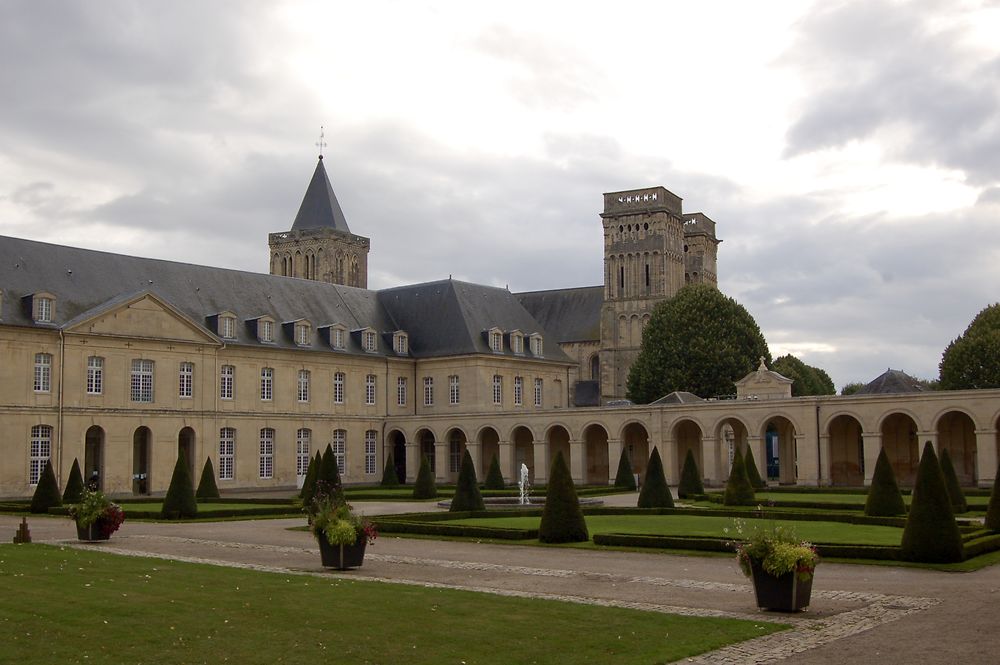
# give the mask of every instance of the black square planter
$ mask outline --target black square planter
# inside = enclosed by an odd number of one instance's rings
[[[767,609],[786,612],[797,612],[809,607],[813,577],[811,574],[806,580],[800,579],[797,573],[793,571],[779,577],[767,573],[759,562],[751,561],[752,579],[758,607],[762,609]]]

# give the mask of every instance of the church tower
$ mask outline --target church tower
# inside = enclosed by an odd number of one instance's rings
[[[370,242],[369,238],[352,234],[325,170],[321,154],[290,231],[269,234],[270,274],[302,278],[362,288],[367,288],[367,264]]]
[[[673,296],[686,283],[697,281],[716,283],[716,252],[715,223],[700,213],[685,215],[682,211],[682,199],[661,186],[604,194],[604,211],[601,215],[604,233],[604,296],[601,314],[601,395],[603,401],[625,398],[629,371],[641,347],[642,333],[655,306]]]

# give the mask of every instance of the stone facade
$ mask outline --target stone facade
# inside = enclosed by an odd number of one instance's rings
[[[308,279],[367,289],[368,259],[370,240],[364,237],[330,228],[317,228],[268,234],[269,247],[271,255],[270,274]]]

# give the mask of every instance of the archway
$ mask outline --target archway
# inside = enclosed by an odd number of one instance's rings
[[[916,432],[917,428],[915,423],[909,415],[902,413],[892,413],[883,422],[881,428],[882,447],[885,451],[899,484],[912,486],[915,481],[916,473],[919,463],[919,450]]]
[[[632,473],[640,475],[640,482],[645,482],[645,475],[649,457],[651,453],[648,432],[641,423],[629,423],[623,430],[621,439],[623,449],[628,452]],[[617,465],[618,460],[609,460]]]
[[[571,463],[570,438],[569,433],[562,425],[555,425],[549,428],[546,437],[548,443],[549,453],[548,466],[550,469],[557,453],[562,452],[564,460],[568,468],[572,468]],[[546,469],[547,474],[549,469]]]
[[[397,478],[401,484],[406,484],[406,451],[405,436],[398,430],[394,430],[389,433],[388,440],[391,452],[393,456],[393,462]]]
[[[499,440],[499,436],[496,430],[491,427],[484,427],[479,434],[479,439],[481,455],[481,464],[480,468],[483,469],[484,480],[495,456],[502,471],[503,467],[500,459]]]
[[[775,480],[782,484],[795,484],[797,479],[797,454],[794,425],[785,416],[774,416],[764,424],[763,432],[765,440],[765,463],[768,480]]]
[[[842,414],[833,419],[828,426],[830,457],[830,472],[831,484],[835,486],[863,486],[865,474],[864,459],[864,449],[861,423],[853,416]]]
[[[716,428],[716,450],[720,452],[716,456],[715,469],[707,469],[700,467],[703,477],[718,479],[724,482],[728,478],[734,453],[738,449],[745,454],[749,441],[749,432],[747,426],[740,419],[729,417],[722,420]],[[763,469],[762,463],[766,460],[759,449],[754,451],[754,457],[760,473]],[[704,459],[704,450],[701,455]],[[761,477],[765,477],[762,471]]]
[[[586,471],[584,480],[586,484],[605,485],[609,484],[610,477],[609,472],[608,433],[601,425],[593,424],[584,429]]]
[[[691,420],[685,419],[676,423],[673,429],[673,436],[676,448],[675,471],[674,478],[681,479],[683,467],[688,451],[692,452],[693,457],[703,479],[709,476],[705,471],[701,429],[698,424]]]
[[[975,424],[967,414],[959,411],[946,412],[938,421],[937,428],[939,451],[947,450],[960,485],[975,486],[977,479],[977,473],[976,469],[977,453],[975,429]]]
[[[150,474],[151,452],[151,430],[147,427],[141,426],[133,433],[133,475],[132,490],[133,494],[146,495],[150,494],[151,482]]]
[[[433,432],[427,429],[422,429],[417,432],[417,440],[419,444],[420,455],[427,458],[431,472],[436,475],[435,444],[435,438]]]
[[[458,428],[454,428],[447,434],[449,462],[448,475],[449,482],[457,482],[463,456],[466,449],[467,439],[465,432]]]
[[[104,487],[104,454],[105,434],[104,429],[96,425],[88,428],[85,434],[85,458],[82,473],[84,481],[87,485],[102,491]]]
[[[190,476],[193,482],[197,483],[198,476],[195,475],[195,431],[190,427],[183,427],[178,434],[178,447],[177,452],[178,456],[183,455],[188,467]]]
[[[515,462],[514,467],[514,477],[519,479],[521,465],[524,464],[529,468],[529,477],[532,483],[537,476],[534,463],[534,441],[532,432],[526,426],[519,426],[514,429],[511,437],[514,447]]]

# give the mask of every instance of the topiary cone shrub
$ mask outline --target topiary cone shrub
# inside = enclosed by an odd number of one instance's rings
[[[993,531],[1000,531],[1000,465],[998,465],[995,480],[992,488],[984,525],[986,529]]]
[[[627,449],[623,448],[620,457],[614,485],[615,487],[625,489],[632,491],[636,489],[635,477],[632,471],[632,467],[628,456]]]
[[[194,518],[197,514],[197,503],[195,497],[193,484],[184,453],[179,451],[168,489],[161,508],[161,519]]]
[[[485,505],[479,489],[473,461],[470,452],[466,449],[463,456],[455,493],[449,510],[453,512],[466,511],[485,511]]]
[[[216,481],[214,467],[209,456],[204,464],[199,483],[195,494],[197,499],[216,499],[220,498],[220,493]]]
[[[497,456],[493,454],[484,486],[487,489],[505,489],[505,484],[500,467]]]
[[[51,460],[47,460],[40,477],[31,501],[30,510],[31,513],[46,513],[49,508],[61,506],[62,502],[58,484],[51,464]]]
[[[589,540],[589,533],[583,516],[570,472],[560,450],[552,463],[546,495],[546,499],[539,529],[539,541],[549,543],[584,542]]]
[[[432,499],[436,497],[437,493],[435,479],[426,455],[422,455],[419,471],[414,486],[412,497],[415,499]]]
[[[764,489],[766,485],[759,472],[755,460],[752,447],[748,445],[746,449],[746,455],[744,460],[747,476],[752,488],[756,489]]]
[[[928,563],[945,563],[963,561],[964,553],[960,532],[955,521],[943,474],[932,444],[927,441],[922,454],[912,495],[910,508],[902,538],[901,553],[904,560]]]
[[[658,448],[654,447],[647,466],[644,482],[640,491],[637,504],[638,508],[673,508],[674,504],[672,495],[666,481],[663,467]]]
[[[328,444],[322,456],[320,466],[317,475],[317,482],[324,482],[328,487],[337,488],[341,487],[341,481],[336,457],[330,444]]]
[[[680,483],[678,487],[678,498],[688,498],[697,495],[701,495],[705,492],[700,472],[694,457],[693,451],[689,448],[685,456],[685,460],[682,470]]]
[[[83,495],[84,485],[81,471],[77,460],[75,457],[68,480],[62,496],[62,502],[65,504],[75,504],[81,501]]]
[[[319,468],[321,464],[322,457],[318,450],[315,456],[311,457],[299,496],[303,506],[309,506],[315,494],[316,483],[318,476]]]
[[[380,485],[384,487],[396,487],[400,485],[399,479],[396,472],[393,453],[391,451],[386,459],[386,463],[384,467]]]
[[[724,505],[752,505],[756,503],[754,491],[747,476],[746,469],[743,456],[738,447],[736,447],[731,471],[726,484],[724,495]]]
[[[891,516],[902,515],[906,513],[905,503],[899,488],[891,465],[884,448],[882,448],[877,459],[871,484],[868,491],[865,507],[865,514],[869,516]]]
[[[961,488],[949,453],[946,448],[942,448],[941,453],[940,462],[953,512],[956,514],[964,513],[968,511],[967,501]]]

